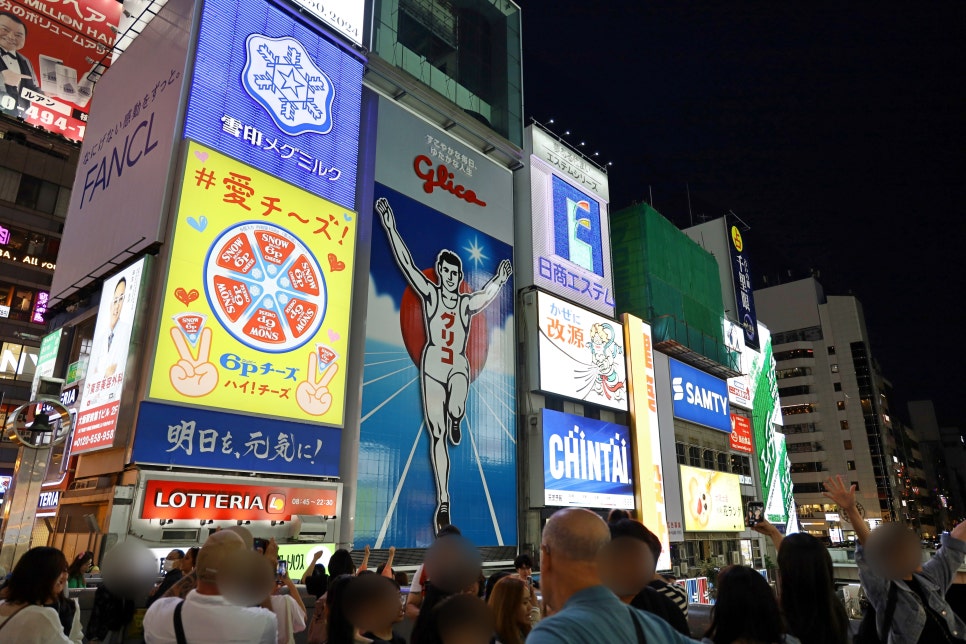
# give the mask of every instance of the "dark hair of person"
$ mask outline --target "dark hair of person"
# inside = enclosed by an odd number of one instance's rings
[[[804,644],[848,644],[849,622],[844,606],[837,596],[835,590],[833,565],[825,545],[813,536],[803,533],[787,536],[782,542],[777,559],[780,574],[779,583],[779,597],[788,631]]]
[[[89,551],[83,551],[74,558],[73,562],[69,565],[68,572],[68,578],[75,580],[84,580],[84,575],[93,559],[93,553]]]
[[[394,579],[397,585],[401,588],[410,585],[410,581],[408,576],[406,572],[400,571],[395,571],[394,575]]]
[[[54,585],[68,567],[66,558],[60,550],[52,547],[36,547],[27,551],[20,559],[14,568],[5,587],[6,601],[12,603],[45,604],[51,600]]]
[[[484,595],[484,599],[488,604],[493,591],[493,590],[498,582],[504,578],[511,576],[511,573],[505,571],[501,571],[492,574],[486,581]]]
[[[461,536],[461,532],[459,528],[454,525],[450,524],[443,527],[437,534],[437,538],[441,538],[447,536]]]
[[[523,553],[514,558],[514,568],[519,569],[523,567],[529,568],[533,569],[533,561],[529,554]]]
[[[615,508],[610,511],[607,518],[607,523],[614,523],[618,521],[626,519],[630,519],[630,513],[625,510]]]
[[[717,597],[711,613],[712,622],[704,636],[716,644],[730,644],[738,640],[774,644],[780,643],[783,639],[784,629],[775,595],[768,583],[756,570],[743,566],[729,566],[719,572],[717,578]]]
[[[196,546],[188,549],[187,554],[186,552],[185,557],[189,558],[192,563],[192,567],[194,567],[197,561],[198,554],[201,548]]]
[[[621,519],[614,522],[610,522],[609,526],[611,534],[611,539],[624,538],[632,538],[643,542],[648,545],[654,557],[655,565],[658,560],[662,551],[662,546],[659,538],[641,523],[635,520],[629,519]]]
[[[451,638],[446,637],[454,630],[474,628],[490,637],[494,630],[494,624],[491,612],[485,603],[479,598],[471,595],[457,594],[449,597],[440,602],[428,612],[424,631],[420,633],[418,640],[415,630],[410,644],[442,644]],[[423,607],[420,612],[420,616],[427,608]]]
[[[350,583],[344,592],[343,611],[350,622],[354,622],[356,615],[361,611],[390,597],[399,598],[399,590],[394,581],[380,575],[374,575],[359,576]]]
[[[343,575],[354,575],[356,570],[355,565],[348,550],[342,549],[338,549],[332,556],[329,561],[328,568],[330,577],[334,578]]]
[[[341,575],[334,578],[328,586],[326,597],[326,603],[328,615],[326,626],[327,630],[327,644],[353,644],[355,635],[355,629],[346,612],[347,599],[350,595],[352,585],[360,581],[360,578],[349,575]]]
[[[317,563],[313,568],[312,573],[306,579],[305,584],[307,593],[313,596],[317,599],[326,593],[328,582],[325,565]]]
[[[442,590],[430,580],[424,585],[424,595],[419,614],[414,624],[409,644],[421,644],[435,642],[431,634],[431,629],[435,623],[433,615],[435,607],[454,595],[454,593]]]
[[[24,34],[25,38],[28,32],[27,26],[23,20],[12,13],[7,11],[2,11],[4,12],[0,12],[0,17],[6,17],[10,19],[14,22],[21,25],[24,29]]]
[[[509,576],[498,581],[494,586],[493,591],[486,602],[493,614],[497,639],[503,644],[524,644],[524,641],[530,630],[528,626],[521,626],[517,620],[517,614],[524,597],[524,593],[528,591],[526,582],[516,577]]]

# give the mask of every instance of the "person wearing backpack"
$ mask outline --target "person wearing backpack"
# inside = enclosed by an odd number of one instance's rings
[[[858,511],[855,498],[855,484],[847,489],[841,475],[825,481],[826,496],[836,502],[855,529],[859,544],[856,549],[855,558],[861,584],[876,614],[876,629],[879,640],[888,644],[953,644],[966,641],[966,624],[953,610],[945,598],[957,571],[966,558],[966,521],[941,536],[942,546],[928,562],[922,564],[922,553],[918,535],[899,523],[885,523],[872,532]]]

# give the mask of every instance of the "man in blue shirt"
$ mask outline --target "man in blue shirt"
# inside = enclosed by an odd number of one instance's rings
[[[554,514],[545,526],[541,548],[541,584],[549,616],[538,624],[527,638],[527,644],[599,644],[603,642],[646,642],[650,644],[673,644],[694,642],[673,629],[663,620],[623,604],[602,582],[599,566],[602,551],[610,540],[610,530],[601,518],[589,511],[581,509],[564,509]]]

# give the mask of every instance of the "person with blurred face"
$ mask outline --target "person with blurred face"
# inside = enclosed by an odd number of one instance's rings
[[[493,614],[496,626],[497,642],[501,644],[523,644],[532,628],[530,614],[531,609],[530,586],[516,577],[506,577],[497,582],[494,587],[488,603]]]
[[[70,643],[75,640],[67,636],[59,618],[57,609],[49,605],[55,604],[64,592],[68,582],[68,563],[62,552],[54,548],[38,547],[30,550],[21,557],[14,569],[4,589],[4,599],[0,601],[0,642],[28,642],[42,644]]]
[[[649,538],[653,536],[642,523],[629,519],[622,519],[609,524],[611,540],[604,550],[601,569],[604,582],[624,603],[657,616],[685,635],[691,635],[686,619],[673,601],[648,585],[655,577],[656,559]]]
[[[428,628],[422,641],[426,644],[491,644],[494,628],[493,616],[486,604],[478,597],[459,593],[448,598],[433,608],[426,607],[426,611],[431,611]]]
[[[394,633],[393,627],[403,620],[404,614],[400,591],[394,581],[380,575],[368,575],[357,578],[348,589],[344,609],[350,621],[358,630],[362,637],[376,643],[405,644],[405,639]]]
[[[223,593],[231,591],[241,594],[252,594],[260,602],[262,593],[251,586],[263,576],[261,570],[239,570],[233,567],[233,562],[243,560],[239,555],[249,553],[243,540],[238,534],[226,530],[211,534],[199,552],[196,566],[197,588],[189,592],[185,600],[166,597],[158,600],[149,608],[143,620],[146,644],[177,644],[176,625],[180,620],[187,640],[193,644],[218,644],[241,643],[276,644],[278,627],[275,614],[268,609],[248,607],[248,600],[234,605]],[[255,563],[262,564],[268,574],[269,586],[272,581],[268,561],[260,556]],[[245,582],[246,588],[237,588],[230,581]]]
[[[569,508],[554,513],[544,528],[541,547],[541,575],[544,600],[551,614],[534,627],[527,639],[527,644],[599,644],[603,642],[646,642],[653,644],[693,642],[659,618],[626,605],[603,583],[602,569],[605,551],[611,540],[610,530],[605,522],[594,513],[583,509]]]
[[[846,487],[841,475],[827,479],[825,496],[837,502],[855,530],[859,542],[855,555],[860,581],[868,599],[876,611],[876,625],[880,638],[891,643],[929,644],[951,642],[966,642],[966,622],[955,613],[945,597],[953,582],[957,569],[962,566],[966,557],[966,522],[961,522],[952,531],[941,536],[941,547],[929,561],[923,563],[921,546],[918,537],[904,525],[886,522],[872,532],[858,510],[855,497],[856,486]],[[885,624],[890,594],[894,605],[891,623]]]

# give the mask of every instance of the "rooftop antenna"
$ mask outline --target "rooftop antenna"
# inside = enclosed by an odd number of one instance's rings
[[[689,211],[690,225],[693,226],[694,224],[693,214],[691,205],[691,201],[689,188],[689,184],[690,183],[686,182],[686,187],[688,206]]]
[[[654,207],[653,196],[653,190],[651,185],[649,184],[648,189],[649,187],[649,198],[650,204],[649,204],[652,208]]]
[[[736,220],[741,224],[742,228],[742,232],[746,232],[751,230],[751,226],[744,221],[736,214],[735,214],[733,210],[729,209],[728,213]]]

